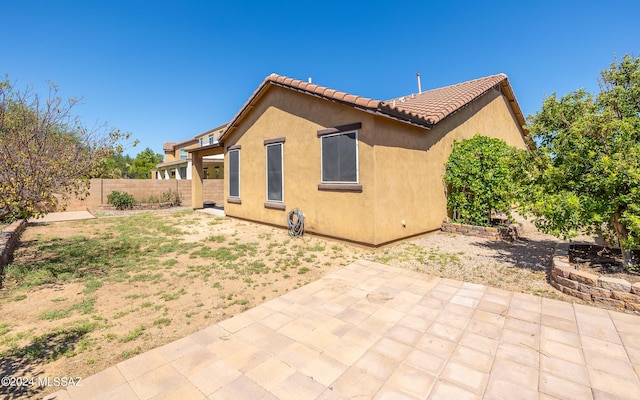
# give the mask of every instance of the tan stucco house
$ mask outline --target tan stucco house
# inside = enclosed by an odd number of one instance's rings
[[[280,226],[287,226],[287,212],[297,208],[305,214],[305,231],[372,246],[376,246],[438,229],[447,214],[445,188],[443,181],[444,165],[451,151],[453,142],[480,134],[505,140],[510,145],[525,149],[524,119],[506,75],[499,74],[385,101],[370,99],[345,93],[307,82],[272,74],[265,79],[219,136],[219,151],[224,151],[225,213],[229,216]]]
[[[192,158],[190,152],[200,148],[206,147],[218,143],[218,139],[228,125],[225,124],[212,129],[180,142],[167,142],[163,144],[164,160],[162,163],[156,165],[155,178],[160,180],[167,179],[192,179]],[[203,163],[203,179],[223,179],[224,173],[224,169],[223,154],[204,156]]]

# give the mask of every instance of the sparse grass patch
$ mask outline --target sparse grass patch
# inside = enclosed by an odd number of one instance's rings
[[[162,273],[158,273],[154,274],[144,272],[139,274],[135,275],[132,276],[128,279],[129,283],[140,282],[157,281],[161,279],[162,279],[163,275]]]
[[[126,335],[120,339],[120,342],[126,343],[127,342],[132,341],[136,339],[142,335],[145,329],[144,326],[140,325],[131,331]]]
[[[103,282],[98,280],[94,278],[88,279],[90,280],[85,281],[85,288],[83,291],[84,294],[89,294],[94,292],[100,288],[103,284]]]
[[[159,318],[154,321],[154,326],[158,326],[160,328],[164,327],[162,326],[167,326],[171,324],[171,319],[166,317],[161,317],[163,318]]]
[[[317,252],[321,252],[325,250],[326,249],[326,245],[318,243],[319,244],[317,244],[313,246],[308,246],[304,249],[307,251]]]
[[[27,296],[26,294],[19,294],[10,298],[9,301],[16,302],[24,300],[28,297]]]
[[[167,293],[163,291],[159,292],[158,295],[163,299],[166,301],[170,301],[179,299],[181,295],[185,294],[187,292],[186,291],[183,287],[176,292],[174,293]]]
[[[124,360],[125,360],[141,353],[142,350],[140,346],[138,346],[133,349],[123,351],[121,354],[121,359]]]
[[[208,238],[208,240],[213,242],[220,243],[224,242],[226,239],[224,235],[213,235]]]
[[[91,297],[86,299],[67,308],[61,309],[56,309],[48,310],[43,312],[38,315],[39,319],[44,320],[54,320],[66,318],[70,316],[73,311],[78,311],[83,314],[89,314],[93,312],[96,299],[95,297]]]
[[[5,322],[1,322],[3,323],[0,323],[0,336],[2,336],[6,334],[6,333],[10,331],[9,323]]]
[[[178,262],[178,260],[173,258],[169,259],[168,259],[163,262],[162,263],[161,265],[169,267],[172,266],[176,265]]]
[[[132,294],[124,296],[125,299],[129,299],[133,300],[143,298],[149,297],[149,295],[148,294],[134,293],[136,294]]]
[[[18,360],[22,359],[32,361],[53,361],[65,355],[70,356],[74,355],[74,350],[78,342],[82,339],[89,333],[96,329],[98,325],[96,322],[90,322],[85,320],[81,320],[53,330],[47,333],[33,337],[30,343],[23,346],[14,346],[7,350],[0,352],[0,357],[10,360]]]

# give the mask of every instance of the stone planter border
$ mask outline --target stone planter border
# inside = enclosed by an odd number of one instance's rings
[[[512,224],[508,226],[500,227],[486,227],[456,223],[452,223],[445,220],[441,226],[441,231],[451,233],[461,234],[467,236],[473,236],[495,240],[514,240],[519,237],[517,224]]]
[[[27,224],[26,220],[22,219],[22,220],[15,221],[5,228],[0,233],[0,275],[4,274],[4,266],[10,263],[13,258],[13,253],[18,241],[20,235],[24,230]]]
[[[605,277],[578,270],[571,265],[568,258],[570,243],[559,243],[556,248],[551,267],[550,282],[553,287],[566,294],[588,301],[604,304],[618,308],[624,308],[635,311],[640,312],[640,282],[632,284],[625,279]]]
[[[139,203],[135,204],[130,208],[125,210],[150,210],[165,209],[170,208],[176,206],[171,202],[162,202],[160,203]],[[101,204],[100,207],[101,210],[110,211],[117,210],[117,207],[107,204]]]

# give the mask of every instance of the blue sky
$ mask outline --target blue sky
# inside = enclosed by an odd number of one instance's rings
[[[83,97],[82,105],[74,110],[89,125],[99,121],[132,133],[141,143],[126,152],[133,155],[148,147],[161,154],[163,142],[183,140],[229,121],[268,74],[273,72],[302,80],[312,77],[314,83],[361,96],[383,100],[417,92],[416,71],[421,73],[423,91],[501,72],[507,74],[525,115],[536,113],[545,96],[555,92],[561,95],[582,87],[597,93],[599,72],[625,53],[640,55],[640,1],[580,1],[394,1],[232,1],[84,0],[80,1],[0,0],[3,39],[0,43],[0,73],[6,73],[18,88],[32,83],[37,91],[45,93],[47,79],[58,83],[62,97]]]

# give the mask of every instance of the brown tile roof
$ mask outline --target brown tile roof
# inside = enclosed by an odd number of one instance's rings
[[[385,101],[370,99],[365,97],[353,95],[311,83],[271,73],[260,85],[228,125],[220,139],[227,136],[250,109],[252,104],[258,100],[270,86],[279,86],[332,101],[349,105],[359,109],[430,129],[431,127],[464,107],[493,88],[499,88],[509,101],[521,127],[525,124],[524,118],[505,74],[498,74],[424,92]]]
[[[506,74],[498,74],[453,85],[426,91],[419,94],[415,94],[398,98],[383,102],[382,108],[389,111],[393,111],[423,120],[429,124],[434,125],[462,108],[491,89],[507,80]]]
[[[164,152],[173,152],[174,150],[174,146],[177,144],[174,142],[166,142],[163,144],[163,148]]]
[[[314,84],[275,74],[272,74],[266,78],[263,84],[270,83],[299,90],[311,94],[313,94],[333,100],[350,104],[366,108],[377,108],[381,102],[381,101],[353,95]]]

